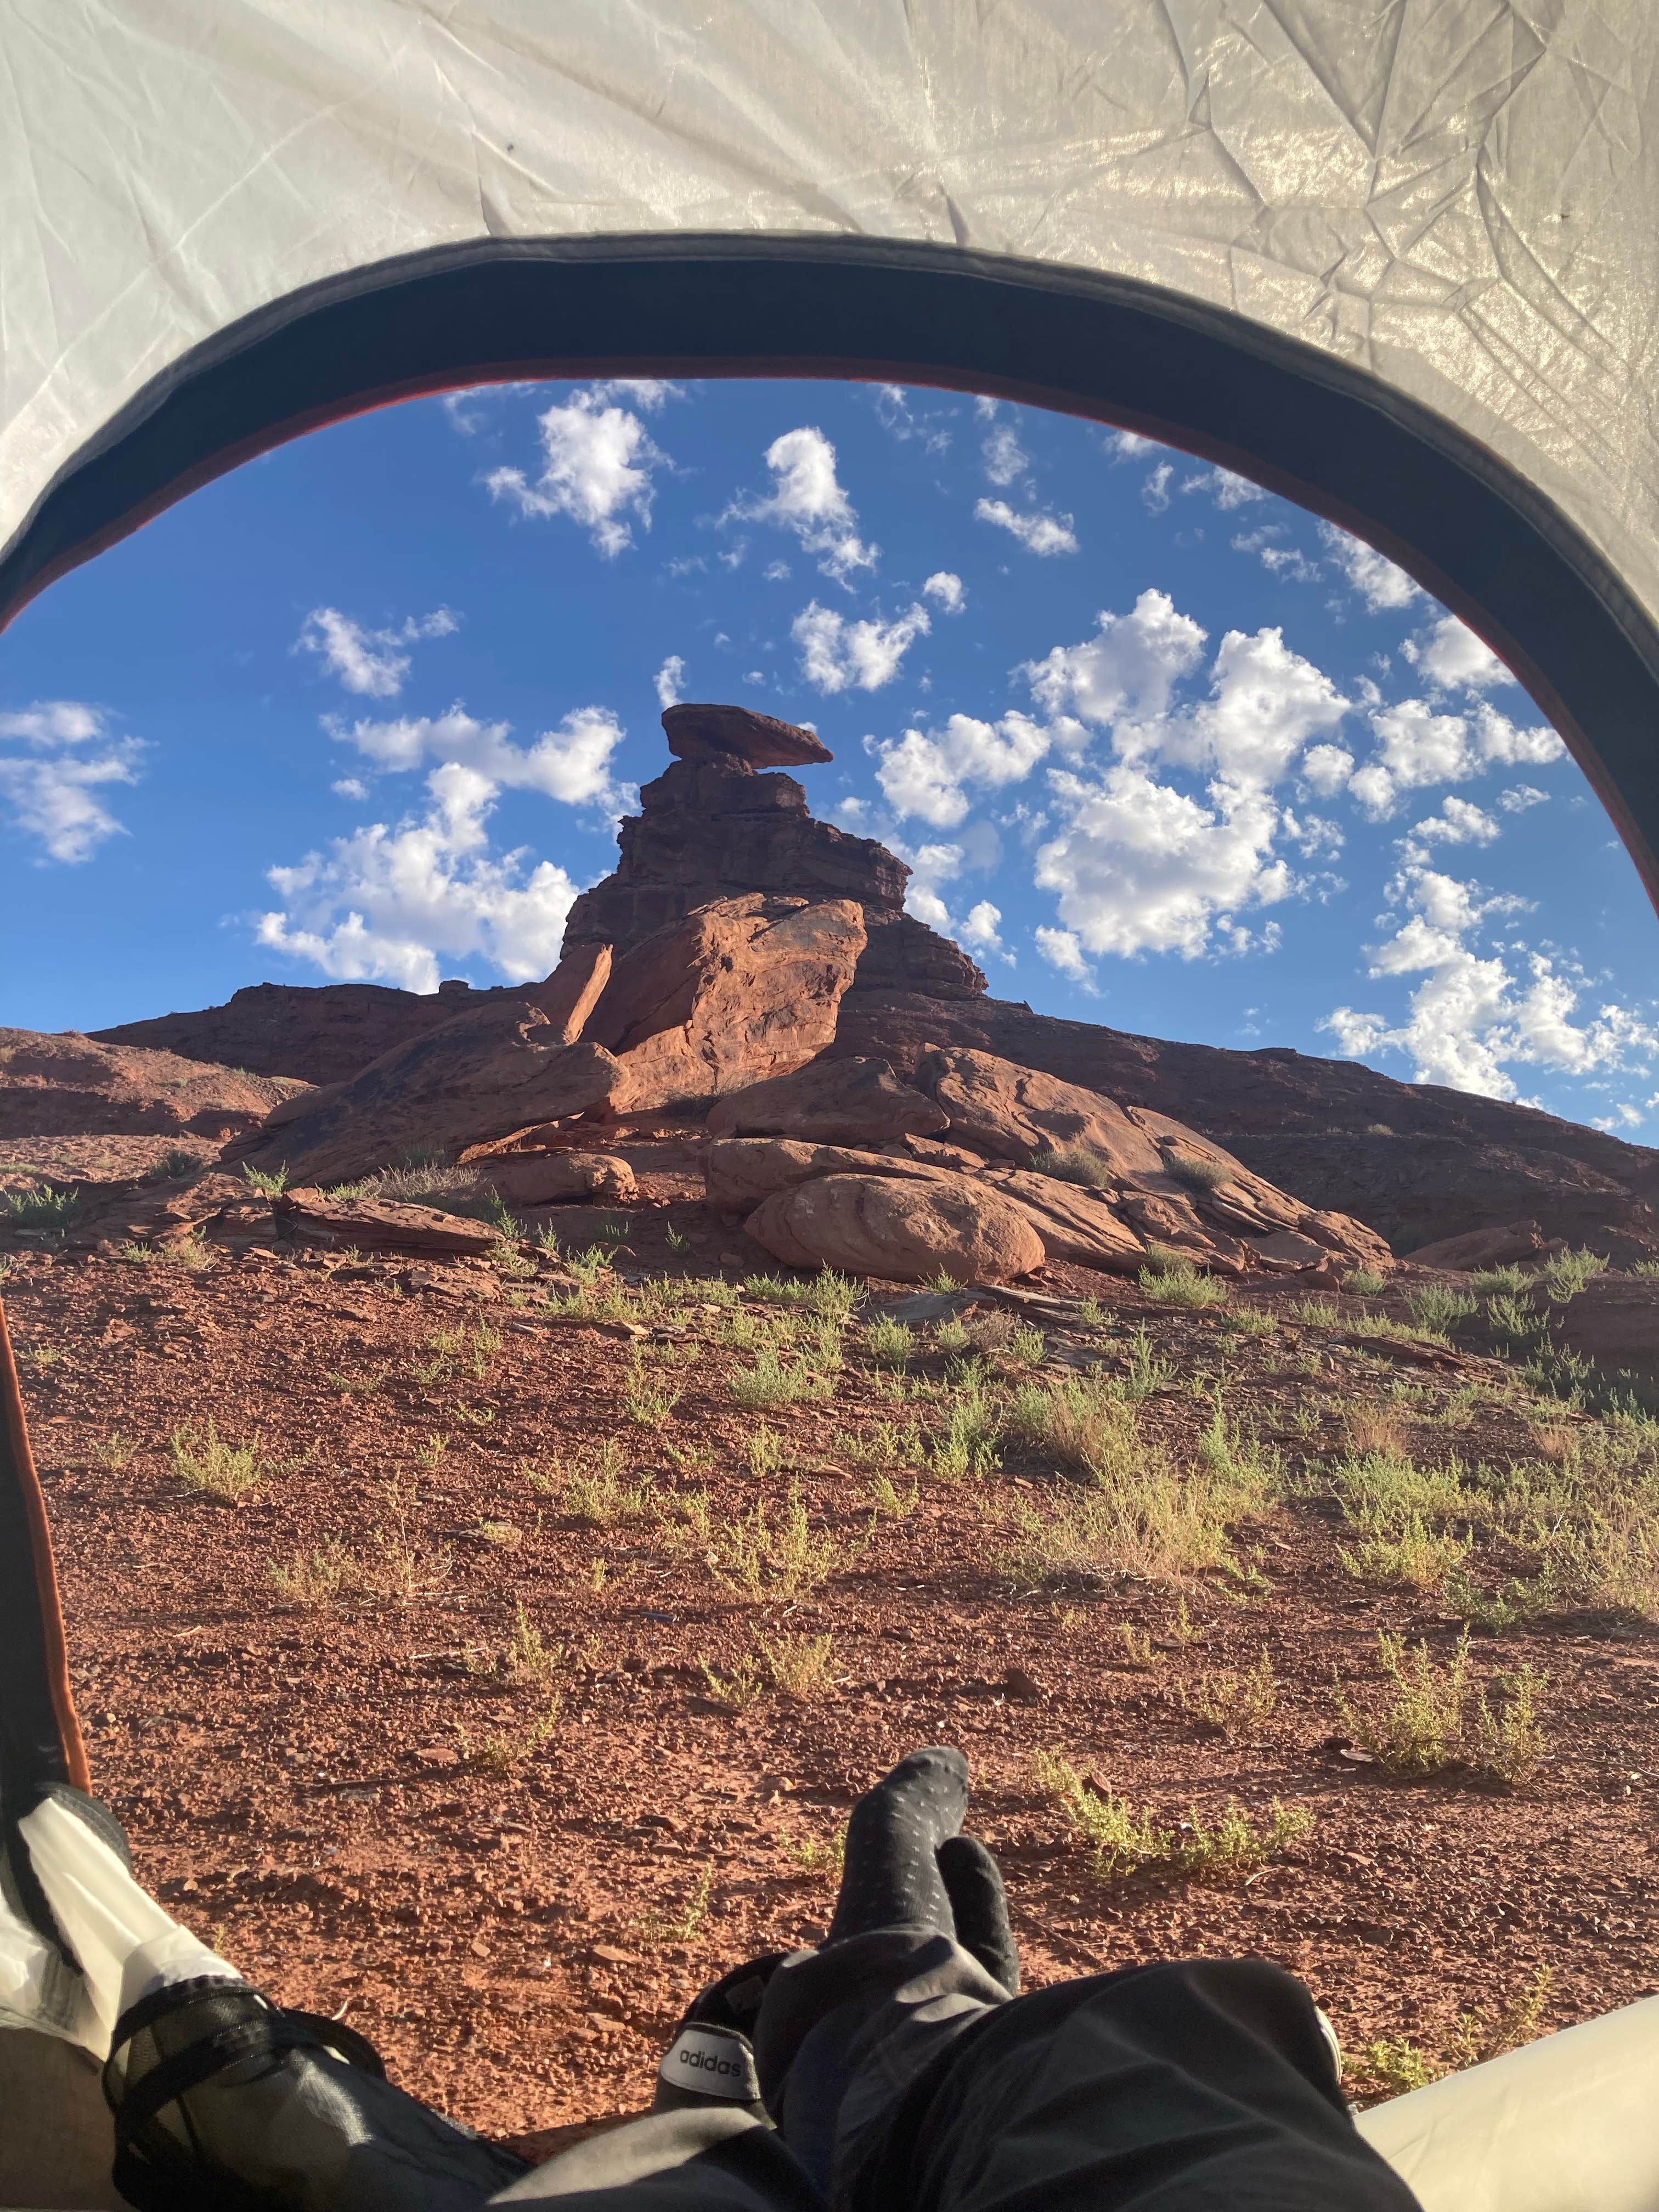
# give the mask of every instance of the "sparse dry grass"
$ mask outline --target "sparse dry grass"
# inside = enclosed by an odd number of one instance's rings
[[[562,1698],[555,1692],[538,1715],[504,1724],[485,1734],[475,1746],[465,1728],[457,1728],[457,1741],[463,1762],[478,1771],[501,1779],[524,1768],[556,1735],[562,1717]]]
[[[1094,1147],[1081,1144],[1060,1146],[1034,1154],[1030,1164],[1033,1171],[1090,1188],[1103,1188],[1114,1186],[1120,1178],[1110,1160]]]
[[[578,1522],[603,1529],[646,1518],[653,1509],[653,1493],[649,1477],[629,1480],[621,1447],[615,1438],[609,1438],[597,1449],[589,1466],[561,1470],[549,1478],[556,1487],[562,1475],[561,1509]]]
[[[813,1527],[798,1486],[792,1486],[782,1508],[774,1514],[763,1498],[757,1500],[748,1513],[716,1524],[705,1515],[708,1565],[719,1581],[757,1596],[792,1601],[817,1588],[849,1565],[856,1550],[828,1528]]]
[[[337,1601],[362,1587],[362,1568],[356,1553],[339,1539],[330,1539],[317,1546],[296,1551],[286,1565],[272,1562],[269,1570],[271,1584],[280,1597],[306,1609],[320,1608]]]
[[[1405,1425],[1396,1408],[1385,1405],[1358,1405],[1346,1408],[1343,1417],[1343,1427],[1351,1452],[1356,1455],[1384,1455],[1393,1457],[1404,1456],[1407,1439]]]
[[[1471,1685],[1468,1633],[1467,1629],[1443,1667],[1435,1664],[1425,1641],[1408,1649],[1403,1638],[1379,1631],[1378,1652],[1384,1680],[1380,1692],[1356,1705],[1338,1686],[1338,1712],[1354,1740],[1387,1774],[1405,1780],[1424,1780],[1460,1765],[1475,1768],[1505,1785],[1522,1786],[1535,1774],[1548,1750],[1537,1706],[1547,1679],[1529,1667],[1495,1678],[1492,1695]]]
[[[773,1686],[784,1695],[805,1704],[834,1694],[833,1663],[834,1634],[783,1633],[771,1638],[757,1632],[756,1642]]]
[[[732,1375],[729,1387],[735,1403],[750,1409],[824,1399],[833,1395],[835,1382],[801,1356],[785,1363],[779,1352],[769,1346],[758,1349],[752,1365]]]
[[[1039,1788],[1091,1852],[1093,1874],[1103,1883],[1119,1882],[1139,1872],[1164,1872],[1202,1881],[1224,1881],[1246,1875],[1304,1839],[1313,1826],[1313,1814],[1306,1808],[1284,1806],[1275,1798],[1259,1819],[1231,1799],[1217,1816],[1207,1817],[1194,1808],[1177,1826],[1164,1826],[1149,1808],[1134,1807],[1053,1752],[1038,1752],[1033,1762]]]
[[[239,1444],[220,1436],[214,1417],[209,1416],[203,1425],[183,1424],[171,1433],[170,1450],[175,1472],[187,1488],[233,1503],[249,1494],[278,1470],[278,1463],[263,1455],[260,1433]]]
[[[1228,1294],[1226,1282],[1218,1276],[1200,1273],[1193,1261],[1185,1255],[1153,1248],[1138,1278],[1144,1291],[1168,1304],[1202,1310],[1224,1304]]]
[[[1224,1735],[1241,1736],[1259,1729],[1278,1709],[1281,1689],[1268,1652],[1264,1646],[1255,1667],[1245,1672],[1225,1670],[1206,1671],[1193,1681],[1179,1686],[1176,1695],[1183,1710]]]
[[[1067,1377],[1052,1385],[1024,1384],[1016,1391],[1008,1407],[1007,1425],[1011,1433],[1048,1451],[1062,1468],[1094,1482],[1106,1482],[1126,1472],[1139,1448],[1138,1419],[1120,1383],[1105,1376]]]

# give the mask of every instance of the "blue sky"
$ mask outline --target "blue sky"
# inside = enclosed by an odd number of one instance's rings
[[[295,442],[207,488],[42,596],[0,640],[0,915],[9,943],[0,1023],[78,1029],[216,1001],[253,980],[520,981],[551,968],[569,898],[612,865],[615,817],[667,760],[657,716],[672,698],[736,700],[818,727],[837,759],[804,777],[816,812],[892,844],[915,866],[914,908],[975,951],[999,995],[1124,1029],[1238,1047],[1278,1043],[1510,1097],[1659,1141],[1656,918],[1602,810],[1529,699],[1468,633],[1376,554],[1235,477],[1095,425],[952,395],[867,386],[718,383],[508,386],[385,410]]]

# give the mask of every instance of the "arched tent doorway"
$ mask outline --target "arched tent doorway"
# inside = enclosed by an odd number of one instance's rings
[[[9,615],[46,584],[205,481],[285,440],[375,404],[493,380],[605,375],[863,377],[984,392],[1129,428],[1244,474],[1362,537],[1404,568],[1498,652],[1559,728],[1612,815],[1651,895],[1659,902],[1659,630],[1578,529],[1480,442],[1376,379],[1294,340],[1153,286],[934,246],[693,238],[479,246],[421,254],[308,289],[196,349],[125,410],[104,441],[50,491],[0,569],[0,604]]]
[[[9,19],[0,270],[8,307],[0,371],[0,622],[46,582],[198,483],[284,437],[383,399],[492,377],[646,371],[872,375],[961,386],[1103,417],[1188,446],[1358,531],[1443,599],[1505,659],[1563,732],[1659,897],[1659,454],[1652,246],[1633,211],[1651,202],[1657,22],[1576,0],[1540,23],[1508,0],[1213,10],[1201,0],[1128,0],[1078,12],[1057,1],[968,19],[946,0],[798,8],[774,0],[548,11],[527,0],[482,0],[457,12],[386,0],[350,12],[246,0],[201,19],[136,5],[45,13],[28,1]]]
[[[1060,0],[981,17],[939,0],[897,9],[872,0],[726,0],[548,10],[528,0],[483,0],[438,19],[416,0],[376,0],[349,11],[260,0],[166,17],[142,0],[105,8],[21,0],[8,21],[0,192],[0,623],[48,584],[203,482],[285,439],[379,403],[493,379],[642,374],[874,377],[984,392],[1111,422],[1188,448],[1260,482],[1364,537],[1453,609],[1510,664],[1572,747],[1659,902],[1658,279],[1638,210],[1650,204],[1659,23],[1569,0],[1543,32],[1504,0],[1443,7],[1311,0],[1218,17],[1203,0],[1124,0],[1077,11]],[[27,1780],[82,1774],[27,1443],[12,1420],[0,1456],[0,1545],[14,1570],[12,1687],[0,1717],[4,1772]]]

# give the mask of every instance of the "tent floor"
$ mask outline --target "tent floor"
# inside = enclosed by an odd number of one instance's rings
[[[0,2029],[0,2206],[48,2212],[119,2212],[125,2203],[108,2179],[114,2154],[111,2118],[102,2094],[98,2066],[85,2052],[56,2038],[21,2030]]]

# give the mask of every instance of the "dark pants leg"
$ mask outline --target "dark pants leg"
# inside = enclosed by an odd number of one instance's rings
[[[893,2033],[913,2045],[909,2060],[894,2066],[890,2048],[869,2065],[906,2085],[884,2103],[850,2093],[843,2110],[859,2116],[838,2148],[832,2194],[837,2212],[1415,2212],[1412,2194],[1356,2133],[1341,2099],[1331,2052],[1306,1990],[1275,1966],[1249,1960],[1159,1965],[1073,1983],[937,2023],[896,2002]],[[586,2142],[517,2183],[495,2203],[562,2201],[578,2212],[799,2212],[823,2201],[778,2136],[729,2112],[665,2114]],[[880,2052],[879,2020],[860,2039]]]

